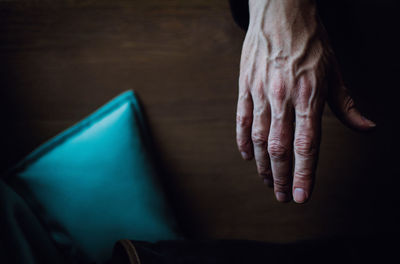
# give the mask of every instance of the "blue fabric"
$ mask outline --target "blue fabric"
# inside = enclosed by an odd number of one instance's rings
[[[146,132],[138,102],[133,92],[129,91],[120,95],[85,119],[49,141],[40,147],[22,161],[7,178],[8,183],[27,201],[50,232],[51,236],[58,245],[85,260],[102,263],[110,258],[113,245],[117,240],[125,238],[148,241],[154,241],[179,238],[175,222],[168,207],[156,178],[158,177],[147,144]]]
[[[51,239],[46,229],[44,229],[40,222],[32,211],[21,197],[0,179],[0,263],[9,264],[15,263],[32,264],[38,263],[43,264],[58,264],[71,263],[61,252],[55,245]]]

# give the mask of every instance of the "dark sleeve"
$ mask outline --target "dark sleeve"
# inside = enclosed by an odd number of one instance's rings
[[[350,241],[346,239],[331,239],[303,241],[295,243],[285,244],[271,243],[258,241],[242,240],[179,240],[159,241],[155,243],[141,241],[137,241],[124,239],[117,242],[114,247],[112,260],[107,264],[169,264],[173,263],[188,264],[245,264],[249,263],[254,264],[283,264],[298,263],[318,264],[322,262],[326,264],[333,264],[347,262],[365,263],[370,258],[358,258],[368,254],[357,250],[366,248],[362,245],[357,241],[351,242],[358,246],[358,248],[348,248],[354,244],[347,245]],[[373,240],[362,238],[362,241],[372,249],[377,247]],[[385,249],[385,252],[380,252],[375,256],[381,256],[380,253],[387,254]]]
[[[229,2],[231,10],[232,15],[234,20],[242,29],[247,30],[249,22],[249,11],[248,0],[229,0]]]

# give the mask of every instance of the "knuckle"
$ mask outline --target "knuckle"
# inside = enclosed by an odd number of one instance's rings
[[[251,95],[249,91],[247,90],[243,91],[240,91],[238,98],[238,102],[245,102],[251,100]]]
[[[344,100],[343,105],[344,103],[343,108],[346,113],[350,111],[351,109],[355,107],[355,104],[353,98],[349,95],[347,95]]]
[[[312,178],[313,172],[311,169],[302,169],[294,172],[294,177],[296,180],[296,181],[304,184],[305,183],[310,182]]]
[[[272,175],[271,172],[270,166],[263,162],[264,163],[258,163],[257,166],[257,171],[260,176],[270,176]]]
[[[267,171],[265,172],[258,172],[259,177],[263,179],[268,179],[272,180],[272,173]]]
[[[299,81],[298,89],[297,93],[300,100],[304,100],[309,98],[311,97],[313,92],[313,88],[310,82],[307,78],[302,78],[300,82]]]
[[[288,159],[289,157],[289,148],[283,145],[279,140],[273,139],[268,142],[268,152],[270,156],[271,159],[275,161],[283,161]]]
[[[247,150],[247,149],[250,145],[250,140],[247,138],[238,137],[237,139],[237,143],[239,150],[243,151]]]
[[[253,93],[254,97],[258,98],[263,101],[264,99],[265,101],[265,95],[264,86],[263,82],[258,82],[257,84],[256,82],[255,88],[254,86]]]
[[[273,83],[271,89],[271,99],[278,102],[284,102],[286,98],[286,94],[287,94],[285,86],[281,83],[279,82],[275,82],[277,83]]]
[[[294,144],[294,149],[295,153],[301,156],[306,157],[312,157],[316,156],[317,152],[317,147],[316,143],[312,140],[310,136],[303,135],[296,137]]]
[[[260,145],[263,146],[265,145],[266,147],[268,140],[268,136],[264,131],[260,130],[254,130],[252,133],[252,138],[253,144],[260,146]]]
[[[315,113],[308,111],[303,111],[299,109],[296,109],[296,119],[297,119],[301,120],[300,119],[308,121],[313,121],[311,120],[315,119]]]
[[[238,114],[236,117],[236,122],[238,126],[243,128],[250,127],[252,123],[252,117],[248,115],[242,115]]]
[[[280,177],[278,178],[274,178],[274,184],[275,188],[277,188],[279,190],[286,190],[290,183],[290,180],[287,178]]]

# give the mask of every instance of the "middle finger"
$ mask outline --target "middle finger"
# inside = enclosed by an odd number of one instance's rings
[[[292,161],[293,129],[294,131],[293,120],[293,108],[290,103],[281,102],[277,104],[272,104],[271,109],[271,123],[270,132],[268,140],[268,150],[271,162],[272,173],[274,181],[274,190],[277,200],[281,202],[286,202],[291,200]]]

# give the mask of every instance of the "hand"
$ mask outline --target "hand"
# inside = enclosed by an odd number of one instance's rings
[[[361,116],[347,90],[343,84],[337,64],[329,46],[325,32],[318,18],[314,1],[310,0],[249,0],[250,22],[243,46],[240,69],[238,106],[237,107],[237,144],[243,158],[247,160],[255,158],[258,172],[265,182],[274,187],[275,195],[278,201],[285,202],[293,198],[295,202],[302,203],[308,200],[311,194],[318,157],[321,129],[321,118],[326,99],[336,115],[347,125],[358,130],[366,130],[376,126],[373,122]]]

